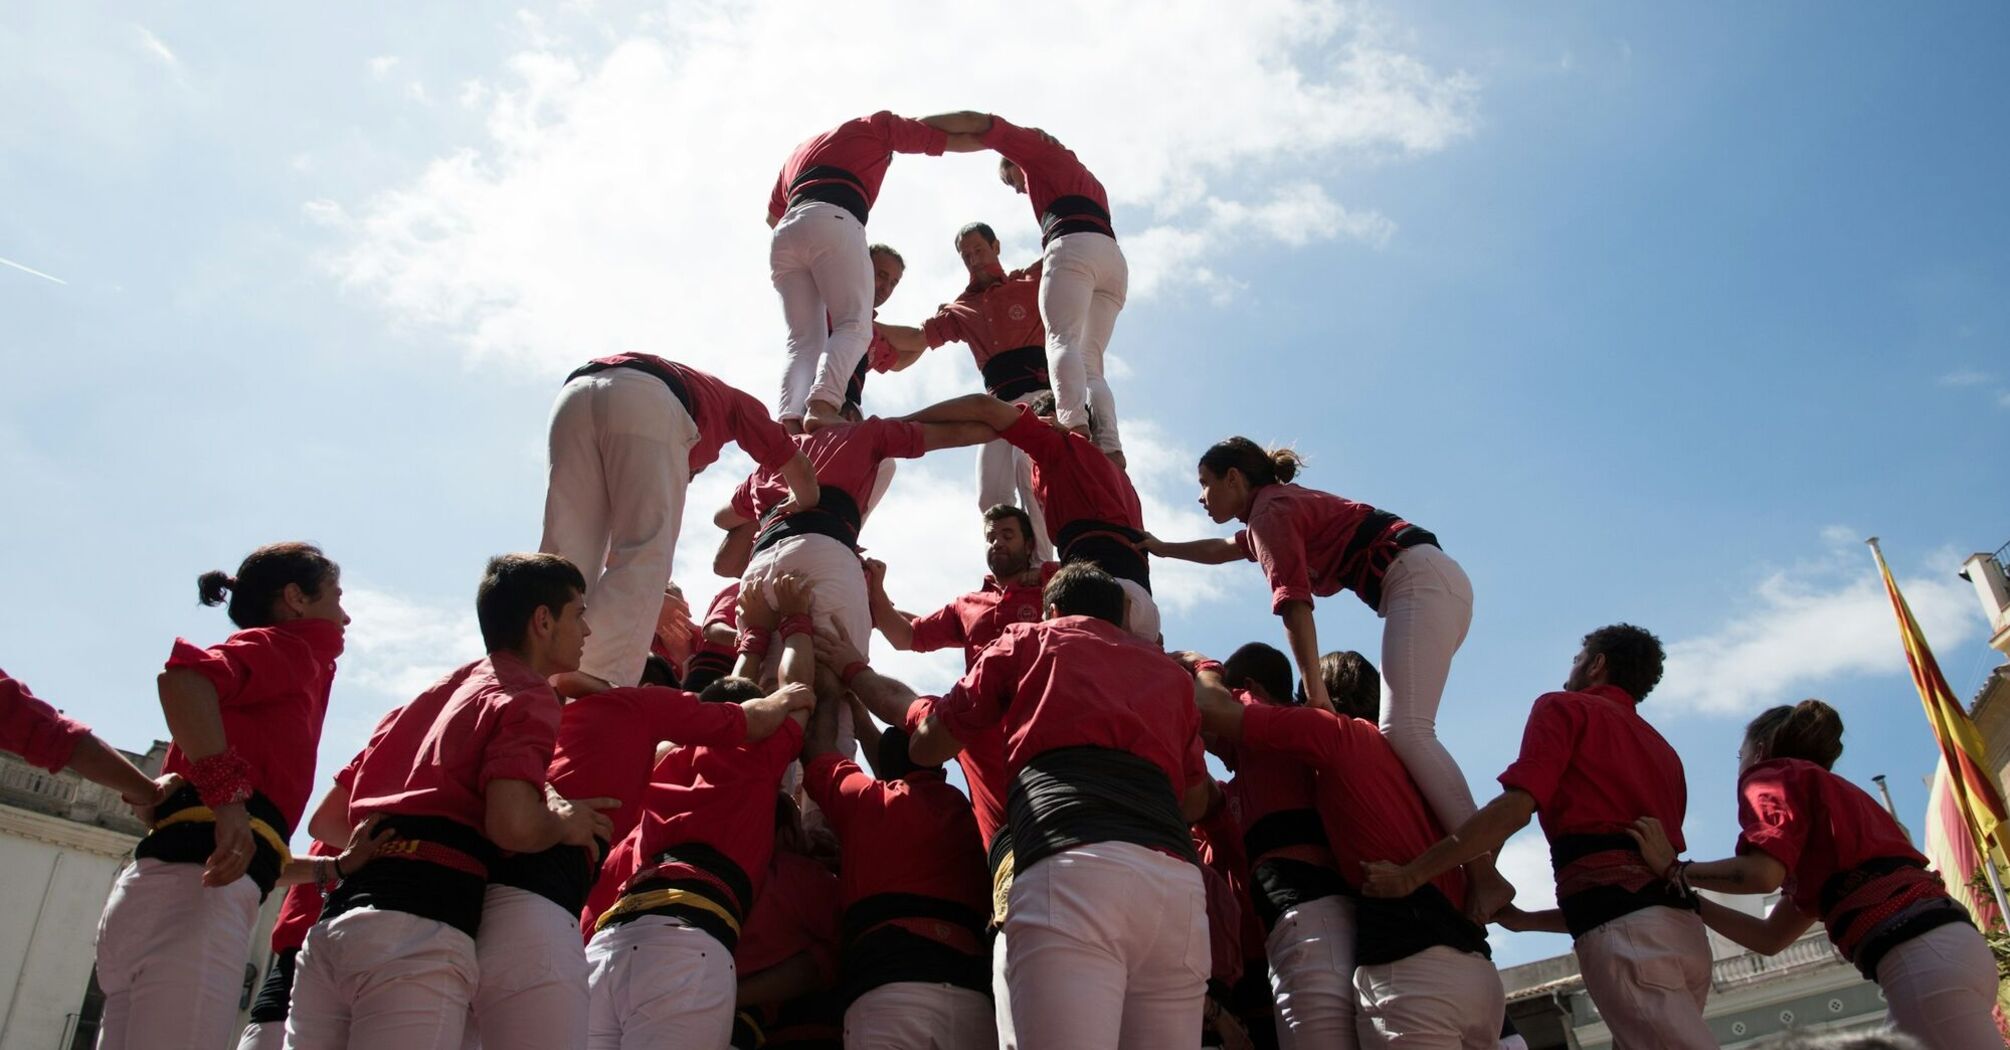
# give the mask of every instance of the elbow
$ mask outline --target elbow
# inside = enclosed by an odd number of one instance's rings
[[[544,821],[538,819],[543,813],[519,813],[512,809],[489,814],[485,822],[484,832],[494,845],[506,851],[516,853],[538,852],[551,844],[544,833]]]

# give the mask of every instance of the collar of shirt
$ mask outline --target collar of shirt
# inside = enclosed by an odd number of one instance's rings
[[[298,638],[310,646],[317,655],[330,660],[340,656],[344,650],[346,629],[344,625],[331,620],[306,617],[274,623],[270,629],[278,633]]]
[[[1617,702],[1621,702],[1629,708],[1637,708],[1640,701],[1622,688],[1614,685],[1602,684],[1582,690],[1584,694],[1599,697]]]

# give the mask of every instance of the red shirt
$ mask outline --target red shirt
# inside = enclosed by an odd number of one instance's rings
[[[988,912],[990,883],[984,850],[969,802],[937,771],[919,771],[897,780],[878,780],[841,755],[826,752],[809,762],[804,769],[804,789],[821,809],[842,845],[841,899],[847,907],[869,897],[887,893],[913,894],[966,905],[979,913]]]
[[[741,586],[740,581],[734,580],[726,585],[714,598],[700,627],[708,627],[714,624],[722,624],[737,629],[737,605]]]
[[[952,302],[940,306],[936,314],[922,323],[921,332],[927,346],[932,349],[953,341],[967,344],[980,371],[999,352],[1031,346],[1045,347],[1045,332],[1038,305],[1041,266],[1037,263],[1032,267],[1005,274],[1000,282],[981,289],[974,282]]]
[[[323,905],[321,889],[315,880],[294,884],[287,888],[270,934],[270,949],[274,954],[302,947],[307,932],[319,919]],[[316,840],[310,843],[308,854],[313,857],[339,857],[343,849]]]
[[[990,725],[1004,725],[1007,784],[1036,755],[1061,748],[1094,746],[1127,752],[1151,762],[1164,771],[1175,797],[1206,777],[1191,676],[1167,655],[1115,625],[1089,616],[1067,616],[1040,622],[1010,625],[949,693],[941,699],[912,705],[905,724],[914,732],[930,709],[956,740],[969,741]]]
[[[799,144],[782,168],[772,192],[768,212],[770,220],[778,221],[787,209],[791,185],[809,169],[821,166],[835,167],[854,176],[869,208],[875,201],[894,152],[941,156],[948,141],[946,133],[918,120],[898,116],[886,110],[869,116],[850,120]]]
[[[991,127],[982,137],[982,144],[1016,164],[1025,175],[1026,191],[1036,218],[1042,218],[1057,199],[1069,196],[1087,197],[1108,212],[1108,199],[1102,184],[1086,169],[1073,152],[1033,130],[1016,126],[993,114]]]
[[[759,897],[773,855],[775,798],[784,771],[800,754],[803,728],[790,718],[778,731],[760,742],[730,747],[681,747],[667,755],[652,777],[642,816],[631,836],[638,844],[634,854],[644,862],[630,880],[651,875],[654,858],[674,845],[690,842],[702,843],[726,855],[746,874],[754,897]],[[752,900],[737,902],[743,912]]]
[[[1654,816],[1661,822],[1678,854],[1686,848],[1681,832],[1686,810],[1686,783],[1680,758],[1672,747],[1638,714],[1638,702],[1619,687],[1605,685],[1578,692],[1552,692],[1537,698],[1526,724],[1519,758],[1497,778],[1504,788],[1522,790],[1534,797],[1544,834],[1553,842],[1564,835],[1621,834],[1640,816]]]
[[[1032,462],[1032,485],[1042,508],[1049,536],[1058,536],[1067,525],[1079,520],[1092,520],[1143,531],[1142,514],[1138,496],[1126,474],[1087,438],[1051,427],[1022,405],[1018,419],[1000,435],[1006,440],[1027,453]]]
[[[609,840],[619,842],[637,824],[659,742],[725,747],[735,746],[746,737],[745,711],[737,704],[701,702],[694,694],[676,689],[646,686],[612,689],[570,701],[564,708],[547,780],[562,797],[577,799],[607,797],[621,799],[621,806],[607,813],[614,824]]]
[[[1370,540],[1409,524],[1368,505],[1290,483],[1272,483],[1258,489],[1251,506],[1246,527],[1233,538],[1245,557],[1260,564],[1271,586],[1273,613],[1291,601],[1311,602],[1314,595],[1329,596],[1358,583]],[[1376,536],[1356,537],[1357,531],[1365,527],[1376,531]]]
[[[1232,985],[1240,976],[1243,959],[1263,959],[1266,955],[1265,933],[1251,897],[1251,866],[1242,842],[1243,829],[1228,806],[1220,806],[1191,827],[1202,868],[1222,880],[1221,889],[1228,894],[1223,901],[1214,899],[1219,891],[1210,882],[1209,893],[1210,932],[1216,963],[1216,976]],[[1224,954],[1233,956],[1233,976],[1222,978]],[[1217,923],[1216,911],[1229,908],[1226,921]]]
[[[378,812],[447,818],[479,831],[485,827],[487,785],[498,778],[543,785],[550,765],[561,719],[561,702],[549,683],[515,653],[501,650],[456,669],[393,715],[361,757],[353,773],[349,817],[352,824]]]
[[[820,485],[847,492],[861,511],[867,506],[883,460],[891,458],[916,458],[925,452],[926,431],[921,424],[872,417],[855,424],[839,423],[793,439],[811,461]],[[757,519],[789,496],[789,486],[778,470],[762,470],[751,475],[736,488],[730,500],[734,510],[747,519]]]
[[[64,716],[32,694],[26,685],[0,670],[0,749],[16,753],[30,764],[56,774],[67,766],[77,745],[91,733],[87,726]]]
[[[776,851],[773,856],[765,884],[749,912],[733,954],[737,975],[743,979],[782,963],[807,950],[815,961],[824,984],[837,979],[840,914],[837,904],[838,879],[813,858],[787,851]]]
[[[691,400],[690,408],[698,429],[698,440],[689,453],[689,472],[694,477],[717,459],[724,444],[731,440],[749,454],[760,467],[778,468],[796,452],[786,430],[772,418],[759,400],[704,372],[650,354],[623,353],[593,360],[594,364],[619,365],[638,361],[675,374],[682,382]]]
[[[1756,850],[1779,860],[1790,873],[1784,887],[1798,909],[1811,916],[1822,916],[1821,895],[1825,884],[1835,873],[1850,871],[1877,858],[1907,858],[1924,867],[1926,860],[1911,844],[1891,816],[1864,790],[1816,764],[1799,759],[1775,759],[1755,764],[1741,776],[1739,786],[1740,854]]]
[[[322,619],[297,619],[266,627],[241,631],[205,650],[177,637],[165,669],[195,671],[215,687],[226,741],[249,763],[252,786],[273,803],[287,823],[283,835],[298,827],[313,786],[316,757],[337,657],[343,651],[344,625]],[[192,765],[177,744],[169,746],[162,772],[188,775]]]
[[[1235,777],[1224,785],[1225,807],[1244,836],[1269,816],[1296,811],[1317,812],[1316,779],[1313,769],[1293,758],[1251,746],[1246,738],[1235,754]],[[1253,864],[1275,856],[1331,868],[1336,864],[1330,850],[1318,845],[1302,844],[1275,849],[1247,859]],[[1236,690],[1236,696],[1247,708],[1259,705],[1246,691]]]
[[[1444,837],[1445,832],[1429,810],[1405,766],[1373,723],[1308,708],[1254,705],[1244,710],[1243,743],[1314,767],[1317,807],[1342,877],[1358,888],[1364,876],[1364,862],[1385,861],[1401,864],[1416,858]],[[1463,870],[1455,868],[1432,880],[1456,908],[1464,908],[1466,887]]]

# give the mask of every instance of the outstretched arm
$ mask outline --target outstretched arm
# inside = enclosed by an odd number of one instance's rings
[[[1211,538],[1188,541],[1165,541],[1148,533],[1142,547],[1149,553],[1163,557],[1205,564],[1222,564],[1246,559],[1245,553],[1230,539]]]
[[[1776,858],[1757,849],[1722,860],[1684,863],[1680,873],[1690,886],[1730,894],[1756,894],[1769,893],[1779,888],[1786,875],[1786,867]],[[1655,817],[1640,817],[1627,831],[1640,847],[1643,858],[1651,869],[1666,872],[1675,867],[1678,858],[1662,824]]]
[[[992,125],[992,116],[988,113],[973,111],[956,111],[919,118],[922,122],[954,136],[959,135],[980,136],[989,131]]]
[[[887,595],[884,588],[885,564],[877,559],[867,558],[864,563],[866,569],[870,604],[875,626],[896,650],[911,651],[914,637],[913,617],[898,610]]]
[[[977,422],[985,425],[996,431],[1002,431],[1010,427],[1018,418],[1018,408],[987,394],[971,394],[952,398],[925,408],[902,418],[909,422],[936,423]]]
[[[997,430],[981,422],[958,422],[954,423],[929,423],[921,424],[924,428],[924,448],[928,451],[981,444],[997,439]]]
[[[1372,897],[1405,897],[1435,877],[1496,851],[1516,832],[1527,825],[1537,809],[1534,797],[1525,791],[1510,788],[1483,807],[1454,832],[1408,863],[1400,866],[1389,862],[1370,862],[1365,865],[1367,877],[1363,886],[1364,895]]]
[[[928,348],[922,330],[917,326],[906,326],[875,322],[874,329],[895,351],[895,359],[888,370],[901,371],[912,365]]]
[[[1803,935],[1815,919],[1801,911],[1790,898],[1783,897],[1764,918],[1744,913],[1706,898],[1701,899],[1701,918],[1708,927],[1745,948],[1763,955],[1777,954]]]

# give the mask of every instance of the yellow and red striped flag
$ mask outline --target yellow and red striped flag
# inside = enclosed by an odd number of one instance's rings
[[[1894,609],[1911,674],[1946,764],[1949,791],[1979,845],[2001,857],[2010,857],[2003,835],[2010,830],[2010,818],[1992,772],[1988,770],[1985,744],[1979,731],[1950,689],[1909,606],[1904,599],[1874,537],[1868,541]]]

